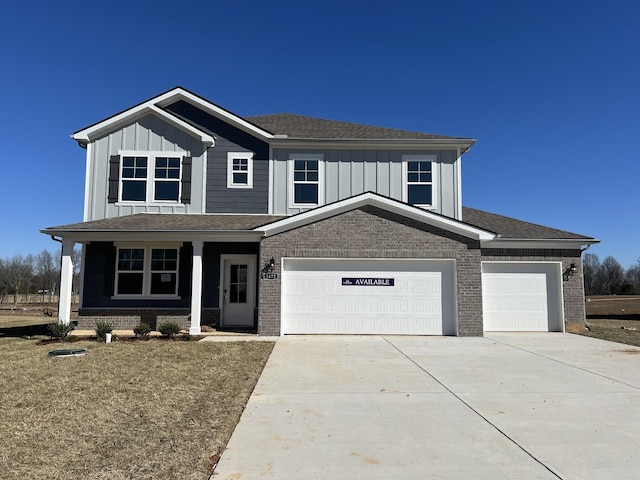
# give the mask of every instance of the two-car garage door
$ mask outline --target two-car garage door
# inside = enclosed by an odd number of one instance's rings
[[[283,259],[282,298],[282,329],[284,334],[379,334],[456,335],[456,325],[454,260],[400,260],[394,259],[372,260],[328,259]]]

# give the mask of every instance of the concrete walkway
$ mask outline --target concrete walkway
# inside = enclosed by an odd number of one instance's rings
[[[426,479],[592,479],[639,478],[640,459],[640,349],[569,334],[551,333],[501,333],[482,338],[363,336],[301,336],[280,338],[215,472],[215,479]]]

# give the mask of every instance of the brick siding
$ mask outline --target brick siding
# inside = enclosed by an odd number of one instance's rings
[[[188,330],[190,326],[189,309],[138,309],[132,308],[130,309],[115,309],[111,310],[93,309],[80,309],[78,319],[78,328],[83,329],[95,329],[97,322],[103,321],[111,323],[114,329],[132,329],[140,323],[146,323],[150,325],[153,330],[157,330],[160,325],[166,322],[174,322],[179,324],[182,329]]]
[[[276,261],[277,280],[261,280],[259,286],[259,313],[258,334],[263,335],[280,335],[282,258],[325,258],[452,259],[458,260],[458,305],[459,335],[482,336],[482,304],[479,242],[375,207],[364,207],[264,239],[261,244],[260,265],[265,265],[272,256]]]
[[[564,272],[572,262],[578,266],[578,270],[572,278],[563,282],[565,322],[584,322],[585,315],[580,250],[493,249],[481,251],[479,242],[375,207],[367,206],[264,239],[261,244],[259,266],[265,265],[271,257],[275,259],[277,280],[259,280],[259,299],[258,334],[263,335],[280,335],[282,258],[356,258],[360,259],[377,258],[400,259],[406,258],[427,259],[455,259],[457,267],[457,293],[458,335],[463,336],[483,336],[482,299],[482,261],[561,261]]]

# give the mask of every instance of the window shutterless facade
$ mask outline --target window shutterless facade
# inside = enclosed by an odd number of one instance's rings
[[[253,188],[253,152],[228,152],[227,157],[227,188]]]
[[[155,297],[161,296],[173,298],[177,297],[178,277],[178,248],[171,246],[144,247],[123,245],[117,247],[117,253],[115,283],[115,297]]]
[[[308,154],[292,154],[288,162],[289,178],[289,192],[291,206],[315,206],[324,204],[324,190],[323,186],[324,178],[324,164],[322,155]]]
[[[412,205],[423,207],[434,207],[434,184],[433,179],[435,175],[435,168],[437,168],[436,157],[432,155],[403,155],[403,201]]]

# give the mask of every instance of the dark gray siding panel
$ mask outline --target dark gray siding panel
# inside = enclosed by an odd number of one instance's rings
[[[203,287],[202,308],[219,308],[220,262],[221,254],[253,254],[258,255],[259,251],[259,243],[220,243],[205,243],[203,253]],[[258,290],[256,287],[256,295]],[[260,265],[257,269],[260,270]]]
[[[211,132],[216,137],[215,146],[209,149],[207,158],[206,213],[268,213],[269,157],[269,148],[268,144],[210,115],[183,101],[167,106],[167,110]],[[253,152],[253,189],[227,189],[227,152]]]
[[[152,299],[138,300],[115,300],[111,298],[113,292],[115,269],[115,249],[112,242],[92,242],[86,246],[83,299],[83,308],[107,308],[111,309],[124,308],[190,308],[191,262],[191,245],[184,245],[180,251],[179,284],[180,300],[156,300]]]

